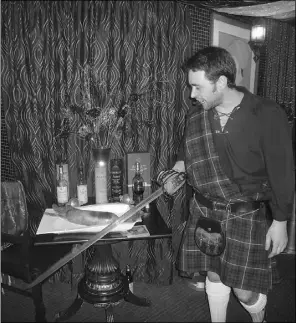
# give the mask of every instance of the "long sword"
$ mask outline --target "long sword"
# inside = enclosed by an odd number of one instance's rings
[[[29,289],[35,286],[40,283],[55,272],[57,270],[71,260],[102,238],[113,229],[123,222],[127,220],[143,208],[148,204],[153,201],[157,198],[164,193],[163,188],[161,187],[149,196],[141,201],[140,203],[133,207],[111,223],[107,226],[101,231],[96,234],[86,242],[74,249],[59,260],[29,284],[26,285],[24,289]]]

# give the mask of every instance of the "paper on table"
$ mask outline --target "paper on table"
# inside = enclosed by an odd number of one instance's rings
[[[36,233],[37,234],[55,233],[56,234],[70,232],[98,232],[104,229],[108,225],[98,226],[88,226],[76,224],[70,222],[58,216],[50,215],[56,213],[51,209],[46,209],[44,213]],[[130,208],[129,204],[119,203],[104,203],[106,204],[101,204],[78,207],[76,208],[80,209],[96,211],[106,211],[115,213],[119,217],[129,210]],[[137,221],[136,218],[135,220],[122,223],[112,230],[110,231],[125,231],[131,229]]]

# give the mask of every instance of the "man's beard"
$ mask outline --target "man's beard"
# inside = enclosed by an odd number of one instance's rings
[[[215,108],[216,107],[220,105],[221,105],[222,101],[222,99],[219,95],[219,97],[215,98],[215,100],[211,102],[210,106],[209,104],[209,109]]]
[[[214,101],[204,101],[204,103],[201,103],[203,107],[206,111],[216,107],[222,104],[223,100],[222,102],[222,95],[220,95],[216,97],[212,100]]]
[[[217,91],[217,85],[215,84],[212,91],[213,96],[213,100],[211,101],[203,101],[203,103],[199,101],[202,105],[203,107],[206,111],[216,107],[222,104],[223,100],[223,95]]]

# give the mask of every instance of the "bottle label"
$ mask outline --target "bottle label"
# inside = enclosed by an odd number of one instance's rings
[[[88,202],[87,185],[78,185],[77,188],[77,197],[80,204],[81,205],[86,204]]]
[[[58,203],[62,203],[61,204],[69,202],[68,201],[68,190],[67,186],[57,186],[57,199]]]
[[[120,159],[112,159],[111,162],[111,195],[114,201],[119,201],[120,199],[120,195],[123,195],[123,183],[122,164],[122,160]]]
[[[107,165],[99,165],[99,163],[96,163],[95,170],[95,183],[96,199],[96,203],[106,203],[108,202],[107,193]]]
[[[67,183],[68,193],[67,191],[68,197],[69,200],[70,189],[69,184],[69,177],[68,168],[68,164],[62,164],[63,168],[63,178]],[[59,180],[59,168],[60,164],[56,164],[56,168],[57,180]]]
[[[133,282],[129,283],[129,288],[132,293],[133,293]]]

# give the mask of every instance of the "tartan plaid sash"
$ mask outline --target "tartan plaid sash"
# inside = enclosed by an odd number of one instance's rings
[[[189,184],[193,186],[194,189],[198,189],[202,194],[206,195],[210,198],[227,201],[241,197],[241,194],[238,186],[228,178],[222,168],[217,151],[214,144],[212,130],[208,115],[208,111],[200,110],[190,116],[187,123],[186,134],[186,162]]]

